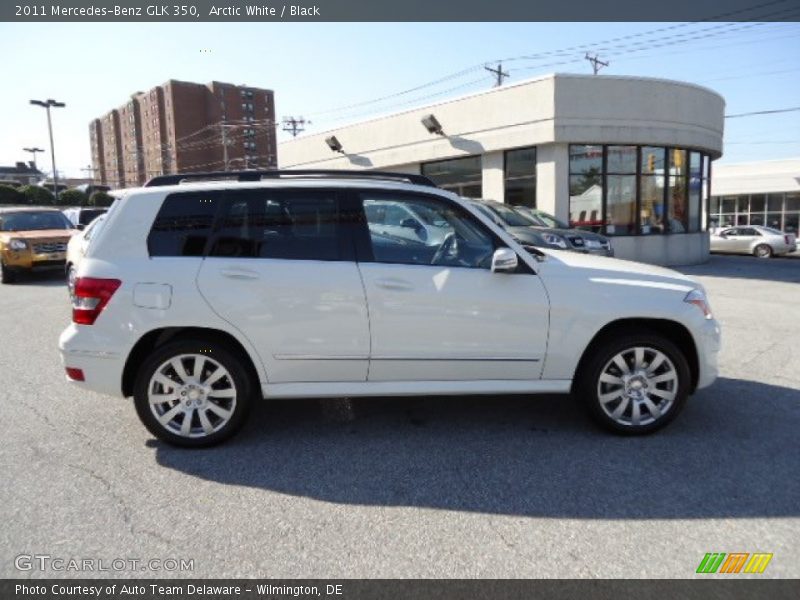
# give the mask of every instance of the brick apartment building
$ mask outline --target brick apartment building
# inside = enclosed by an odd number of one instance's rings
[[[172,173],[217,170],[264,169],[277,168],[277,159],[274,100],[274,91],[218,82],[202,84],[171,80],[148,91],[134,93],[125,105],[113,110],[90,123],[90,140],[95,179],[114,188],[140,185],[153,176]]]

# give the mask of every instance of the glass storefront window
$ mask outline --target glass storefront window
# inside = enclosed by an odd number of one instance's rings
[[[703,213],[709,198],[710,157],[700,152],[679,148],[667,148],[650,146],[588,145],[569,146],[570,164],[569,180],[570,192],[570,221],[573,226],[604,232],[610,235],[650,235],[654,234],[696,232],[704,229]],[[713,199],[714,205],[708,215],[708,222],[717,221],[720,210],[731,213],[731,221],[735,220],[736,206],[734,196],[729,201]]]
[[[570,154],[570,226],[597,231],[603,227],[602,202],[603,187],[602,182],[603,147],[599,145],[571,145],[569,150]]]
[[[709,210],[711,214],[716,214],[720,212],[720,198],[715,196],[711,198]]]
[[[778,212],[779,213],[768,213],[766,220],[766,225],[775,229],[782,230],[782,213]]]
[[[636,146],[607,146],[607,173],[614,174],[636,174],[636,166],[637,150]]]
[[[783,212],[783,194],[767,194],[767,212]]]
[[[687,198],[686,177],[678,176],[671,176],[669,180],[668,202],[669,212],[668,232],[673,233],[683,233],[688,231],[688,211]]]
[[[749,212],[749,196],[745,195],[737,197],[736,203],[737,207],[737,212],[741,213],[745,213]]]
[[[469,156],[465,157],[427,163],[421,165],[421,173],[429,178],[440,187],[454,192],[462,196],[477,198],[481,197],[482,181],[481,156]]]
[[[733,213],[737,211],[735,211],[736,201],[736,197],[727,196],[729,197],[721,197],[721,213]]]
[[[665,161],[665,148],[651,147],[642,147],[641,152],[641,173],[653,175],[657,174],[662,175],[664,174]]]
[[[800,211],[800,193],[793,192],[795,193],[787,193],[785,203],[786,201],[785,208],[786,211]]]
[[[784,217],[784,231],[788,233],[798,234],[798,229],[800,225],[800,213],[786,213]]]
[[[606,222],[605,233],[609,235],[631,235],[635,233],[636,197],[636,175],[607,175]],[[634,169],[635,167],[635,152],[634,154]]]
[[[765,199],[765,195],[761,194],[751,196],[750,209],[750,213],[760,212],[764,212],[766,203]]]
[[[505,202],[509,204],[526,206],[532,208],[536,208],[536,147],[531,147],[506,151],[505,156],[505,181],[504,186]]]
[[[762,225],[762,227],[765,223],[764,215],[762,214],[755,214],[751,213],[750,218],[750,225]]]

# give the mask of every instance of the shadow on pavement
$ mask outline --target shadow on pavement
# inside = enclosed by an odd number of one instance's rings
[[[66,286],[64,268],[56,269],[30,273],[21,273],[13,284],[5,284],[10,287],[53,287]]]
[[[708,262],[700,265],[678,267],[674,269],[690,276],[731,277],[792,283],[800,283],[800,254],[796,257],[777,257],[769,259],[761,259],[750,256],[711,255]]]
[[[157,462],[165,467],[222,484],[253,487],[335,503],[383,506],[412,506],[439,509],[554,518],[631,519],[786,517],[800,515],[800,451],[796,442],[800,423],[800,393],[793,389],[740,380],[721,379],[712,387],[697,393],[677,420],[656,435],[637,438],[616,437],[593,428],[570,397],[533,397],[520,396],[406,399],[371,398],[354,401],[356,419],[345,423],[323,417],[319,400],[264,402],[253,411],[249,424],[238,437],[223,446],[201,451],[180,450],[152,441]]]

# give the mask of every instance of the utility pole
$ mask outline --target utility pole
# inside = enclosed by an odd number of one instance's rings
[[[484,68],[495,75],[496,79],[495,87],[499,87],[502,86],[503,80],[504,78],[509,77],[509,73],[502,70],[502,62],[498,62],[497,68],[492,68],[486,65]]]
[[[79,169],[83,172],[87,172],[92,185],[94,184],[94,173],[97,169],[91,166],[92,165],[87,165],[86,167]]]
[[[600,60],[596,53],[592,58],[587,51],[585,55],[585,59],[592,63],[593,73],[596,76],[602,67],[608,67],[610,64],[610,62],[605,62]]]
[[[37,147],[33,147],[31,148],[23,148],[24,151],[32,154],[33,160],[32,159],[34,171],[35,170],[39,170],[38,169],[36,161],[36,153],[43,152],[44,152],[44,150]]]
[[[227,130],[238,126],[232,124],[220,123],[222,137],[223,155],[224,171],[228,171],[229,169],[228,141],[227,136]]]
[[[291,117],[283,117],[282,122],[283,125],[282,130],[290,133],[293,137],[297,137],[298,134],[303,132],[306,124],[311,124],[310,120],[305,120],[301,115],[299,118]]]
[[[58,200],[58,176],[55,159],[55,155],[50,108],[53,107],[65,107],[65,103],[56,101],[53,99],[47,99],[46,101],[34,100],[30,100],[30,104],[40,106],[46,108],[51,151],[51,155],[53,172],[54,188],[54,193],[56,204]]]

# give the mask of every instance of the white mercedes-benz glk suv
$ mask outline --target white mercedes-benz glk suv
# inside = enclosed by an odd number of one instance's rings
[[[161,176],[139,189],[123,190],[89,246],[74,284],[73,319],[58,343],[68,379],[87,389],[133,399],[139,417],[152,434],[172,444],[199,447],[224,441],[242,425],[250,405],[258,398],[514,393],[573,393],[600,425],[622,434],[644,434],[664,426],[678,414],[691,393],[714,382],[721,334],[701,285],[675,271],[632,262],[561,251],[523,247],[470,204],[419,175],[337,171],[250,172]],[[383,212],[400,207],[403,214],[424,214],[444,235],[419,239],[382,227],[394,217]],[[416,227],[401,218],[397,227]]]

